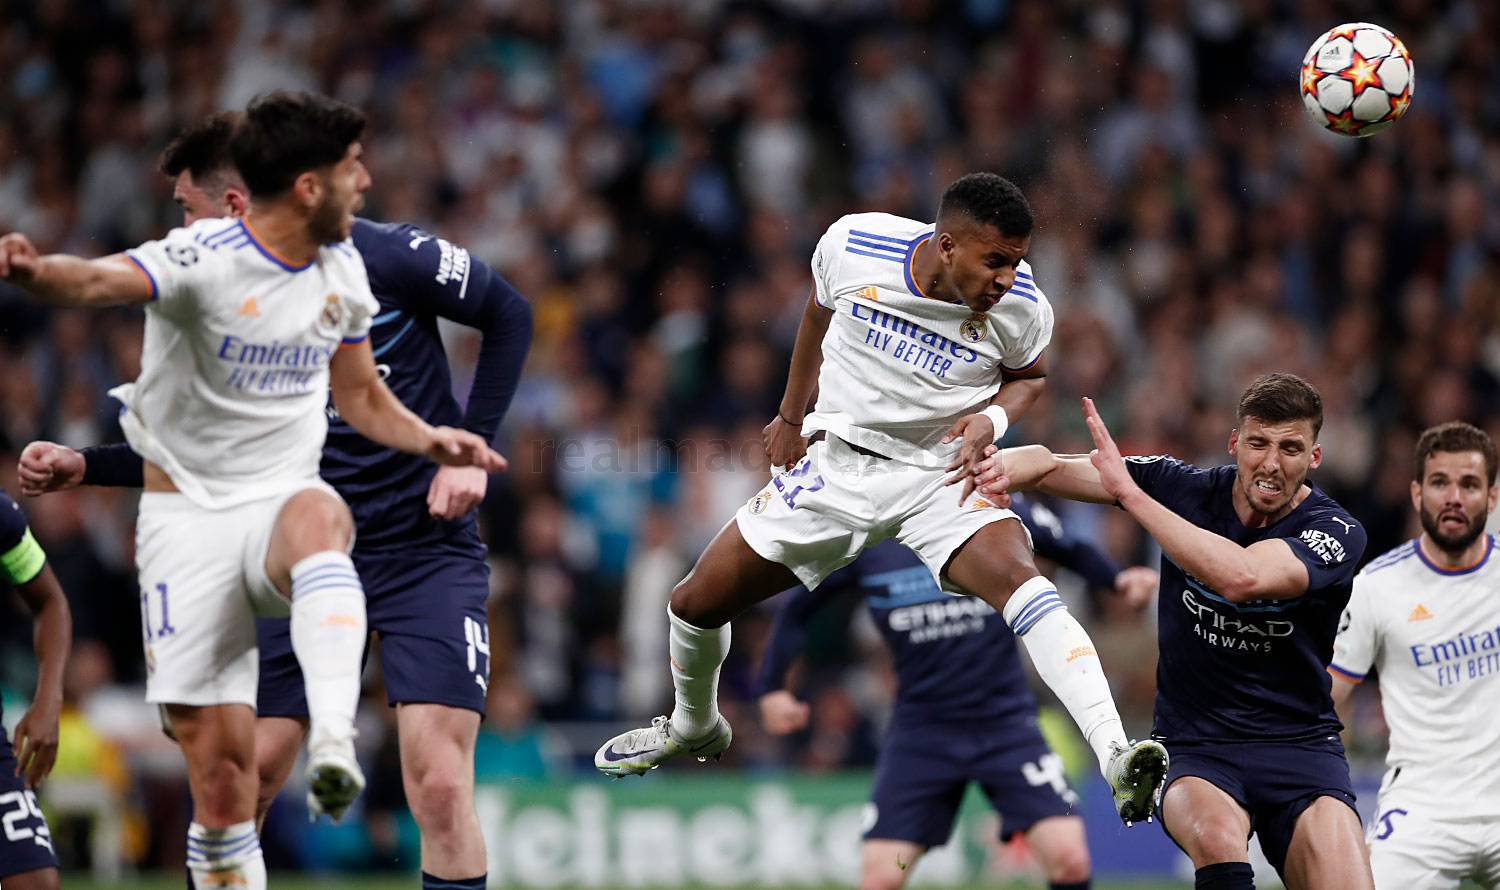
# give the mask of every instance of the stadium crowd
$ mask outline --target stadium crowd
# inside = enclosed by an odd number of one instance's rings
[[[1295,75],[1308,42],[1352,11],[1339,2],[998,0],[647,0],[178,3],[167,0],[47,0],[0,16],[0,231],[26,230],[42,249],[102,256],[158,235],[180,221],[155,155],[179,126],[273,88],[321,89],[369,112],[366,153],[374,180],[365,216],[417,223],[495,265],[535,306],[536,340],[500,446],[512,461],[482,507],[493,570],[491,711],[480,746],[480,776],[535,775],[585,765],[602,726],[659,714],[671,697],[662,613],[669,591],[719,526],[766,480],[759,430],[775,414],[818,235],[841,213],[876,209],[928,220],[943,185],[967,170],[995,169],[1020,183],[1040,221],[1029,260],[1057,313],[1047,394],[1009,436],[1064,452],[1087,449],[1077,397],[1091,394],[1127,453],[1169,452],[1204,464],[1222,463],[1233,401],[1252,374],[1277,368],[1305,375],[1323,392],[1325,464],[1313,477],[1367,525],[1370,559],[1410,536],[1408,491],[1416,431],[1458,417],[1500,434],[1500,12],[1492,3],[1394,0],[1360,12],[1404,37],[1417,67],[1417,94],[1406,121],[1366,141],[1323,133],[1300,110]],[[72,602],[78,640],[68,694],[97,749],[64,769],[109,768],[111,787],[152,781],[149,732],[117,716],[143,678],[129,492],[84,489],[23,504]],[[42,311],[0,285],[0,479],[13,495],[16,452],[37,437],[80,448],[121,437],[105,389],[139,370],[141,315]],[[740,621],[724,687],[738,764],[826,769],[871,763],[890,679],[867,635],[846,633],[852,609],[820,620],[802,682],[815,711],[811,733],[784,745],[755,731],[753,668],[767,613]],[[1132,733],[1148,728],[1153,684],[1153,620],[1100,599],[1089,621]],[[377,849],[390,840],[401,796],[382,695],[370,695],[364,739],[375,767],[367,808]],[[1127,565],[1155,558],[1133,523],[1111,510],[1070,506],[1058,510]],[[0,674],[8,701],[32,688],[28,633],[15,605],[0,629]],[[1371,757],[1384,750],[1378,706],[1359,699],[1351,753]],[[460,391],[473,367],[476,336],[450,330]],[[135,856],[165,857],[136,826]]]

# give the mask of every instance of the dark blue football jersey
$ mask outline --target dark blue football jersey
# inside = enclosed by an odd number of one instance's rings
[[[0,492],[0,583],[23,584],[32,580],[40,573],[45,564],[45,556],[40,547],[30,535],[27,521],[19,506],[5,492]],[[0,743],[4,738],[4,731],[0,728]]]
[[[1200,468],[1169,457],[1131,457],[1125,461],[1132,476],[1145,492],[1195,525],[1245,546],[1264,540],[1282,538],[1309,571],[1308,592],[1296,598],[1233,604],[1163,555],[1158,613],[1159,649],[1154,735],[1169,742],[1195,743],[1250,739],[1296,741],[1325,737],[1342,729],[1333,709],[1326,667],[1332,656],[1333,640],[1367,539],[1363,529],[1344,508],[1310,482],[1311,494],[1286,516],[1266,527],[1246,528],[1234,510],[1232,496],[1237,467]]]
[[[372,291],[380,306],[370,333],[372,353],[383,380],[406,407],[431,424],[464,427],[491,441],[517,386],[531,334],[530,306],[500,275],[460,247],[408,224],[378,223],[359,218],[353,228],[353,241],[363,258]],[[351,508],[358,531],[356,548],[363,551],[444,543],[482,551],[473,514],[452,522],[432,518],[426,505],[427,491],[438,466],[426,457],[397,451],[368,440],[343,421],[330,399],[328,432],[320,475],[340,492]],[[454,398],[448,360],[437,328],[440,317],[482,330],[484,338],[466,410]]]
[[[1020,660],[1015,637],[1001,615],[979,598],[945,594],[916,554],[892,539],[864,551],[854,562],[829,576],[814,592],[800,586],[785,593],[766,647],[760,678],[761,692],[782,688],[787,668],[801,650],[807,618],[818,609],[848,592],[859,593],[893,654],[898,681],[892,728],[919,728],[935,724],[976,723],[1031,726],[1037,706]],[[1095,587],[1111,587],[1119,568],[1095,547],[1066,533],[1057,517],[1043,506],[1017,497],[1012,507],[1032,532],[1036,553],[1078,571]]]

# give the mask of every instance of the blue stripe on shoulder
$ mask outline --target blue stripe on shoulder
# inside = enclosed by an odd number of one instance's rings
[[[849,232],[850,236],[876,240],[890,242],[903,248],[903,249],[911,244],[910,240],[887,235],[873,233],[851,229]]]
[[[905,260],[904,255],[878,253],[854,248],[855,247],[846,247],[846,252],[852,253],[868,257],[876,258],[904,264]]]

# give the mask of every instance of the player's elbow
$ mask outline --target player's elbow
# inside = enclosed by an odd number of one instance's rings
[[[1215,590],[1229,602],[1239,604],[1262,598],[1265,594],[1259,578],[1253,570],[1247,568],[1229,572],[1214,582]]]

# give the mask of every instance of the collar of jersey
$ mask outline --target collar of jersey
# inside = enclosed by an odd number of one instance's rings
[[[300,272],[312,266],[314,261],[311,260],[301,265],[295,265],[280,256],[264,243],[245,219],[240,219],[240,226],[248,236],[252,245],[267,259],[279,267],[289,272]]]
[[[903,265],[906,284],[910,292],[919,297],[925,299],[929,298],[915,279],[913,275],[913,263],[917,250],[932,237],[935,232],[935,224],[933,228],[919,235],[908,243],[907,251]]]
[[[1483,555],[1475,562],[1467,566],[1449,568],[1440,566],[1430,560],[1424,551],[1419,538],[1415,543],[1416,554],[1419,558],[1428,568],[1441,575],[1450,576],[1469,574],[1483,567],[1486,563],[1494,549],[1495,539],[1493,535],[1486,533],[1486,544]]]

